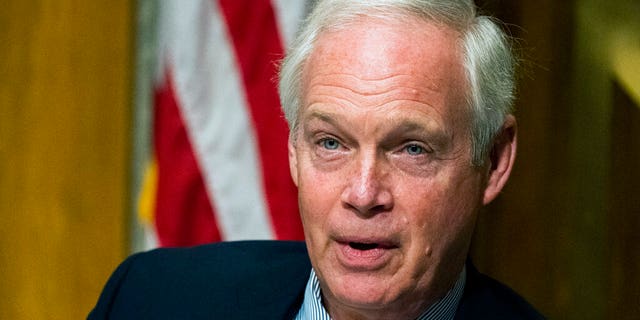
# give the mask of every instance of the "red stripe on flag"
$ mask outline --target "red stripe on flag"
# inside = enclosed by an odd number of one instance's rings
[[[217,241],[221,240],[211,203],[194,153],[183,120],[177,101],[170,72],[166,71],[162,85],[156,88],[155,94],[154,123],[154,145],[158,167],[158,181],[155,211],[155,221],[158,239],[161,246],[187,246]]]
[[[298,210],[296,189],[290,177],[287,153],[287,141],[288,135],[287,126],[281,111],[275,82],[277,71],[276,64],[283,56],[283,47],[280,39],[272,6],[269,0],[219,0],[234,46],[236,57],[241,68],[245,91],[257,136],[260,153],[265,191],[276,236],[279,239],[304,239]]]

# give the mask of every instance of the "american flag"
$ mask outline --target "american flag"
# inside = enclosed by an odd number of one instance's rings
[[[298,212],[296,190],[289,173],[287,154],[287,126],[281,111],[276,86],[277,63],[282,59],[286,45],[293,37],[308,8],[306,1],[298,0],[196,0],[178,1],[166,0],[158,3],[156,30],[157,67],[153,89],[152,146],[143,189],[140,210],[153,246],[186,246],[219,241],[250,239],[303,239],[303,233]]]

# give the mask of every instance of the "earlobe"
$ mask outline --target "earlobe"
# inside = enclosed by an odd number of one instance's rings
[[[296,147],[294,139],[296,139],[290,135],[288,141],[288,153],[290,172],[293,181],[296,186],[298,186],[298,182],[297,161]]]
[[[500,192],[506,183],[510,175],[516,155],[517,143],[517,124],[514,116],[507,115],[500,133],[496,136],[493,147],[490,153],[490,160],[488,176],[484,194],[483,202],[484,206],[494,200]]]

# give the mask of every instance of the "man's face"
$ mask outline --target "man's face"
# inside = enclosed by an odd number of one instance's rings
[[[465,104],[465,75],[457,42],[458,34],[450,29],[417,21],[393,24],[364,19],[345,30],[324,33],[318,40],[316,48],[304,70],[303,103],[299,115],[299,129],[290,142],[291,175],[299,189],[299,202],[309,255],[319,278],[325,303],[332,315],[370,312],[380,316],[414,314],[446,293],[462,270],[475,222],[477,210],[482,203],[487,170],[471,166],[470,126]]]

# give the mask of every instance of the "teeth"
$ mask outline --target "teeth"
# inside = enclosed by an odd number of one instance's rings
[[[358,250],[369,250],[374,249],[378,247],[378,244],[374,243],[362,243],[350,242],[349,245],[351,247]]]

